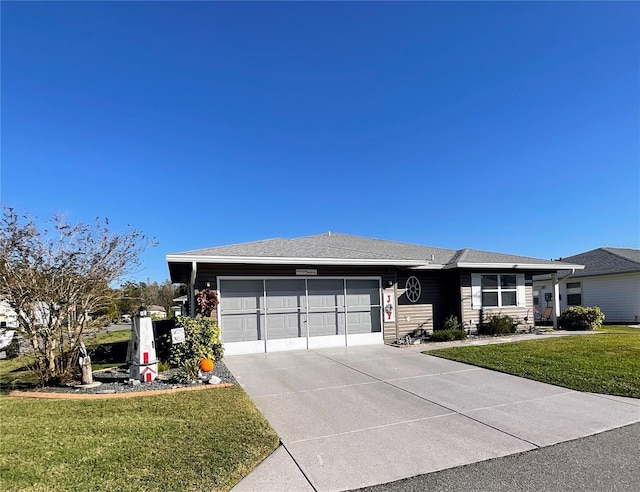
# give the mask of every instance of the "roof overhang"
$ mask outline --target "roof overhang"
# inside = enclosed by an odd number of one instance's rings
[[[414,270],[439,270],[462,269],[485,270],[528,270],[542,273],[566,270],[572,271],[584,269],[584,265],[561,263],[556,265],[529,263],[486,263],[460,262],[445,265],[416,260],[404,260],[357,258],[328,258],[286,257],[214,256],[179,254],[170,254],[166,256],[172,281],[179,282],[185,282],[195,264],[242,265],[298,265],[321,266],[365,266],[398,267]]]
[[[414,260],[366,259],[325,258],[283,257],[215,256],[177,255],[167,255],[165,260],[169,263],[190,263],[195,262],[205,264],[250,264],[273,265],[327,265],[372,266],[398,266],[409,267],[422,266],[421,262]]]
[[[584,265],[570,264],[563,263],[556,265],[545,264],[511,263],[482,263],[461,262],[445,265],[443,269],[451,269],[455,268],[466,269],[507,269],[530,270],[543,270],[550,271],[573,270],[579,270],[584,269]]]

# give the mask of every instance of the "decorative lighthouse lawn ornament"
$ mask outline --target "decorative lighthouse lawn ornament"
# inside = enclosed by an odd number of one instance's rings
[[[132,328],[131,339],[129,343],[129,371],[131,379],[151,383],[156,379],[157,373],[157,364],[154,332],[151,317],[147,316],[147,311],[142,307],[138,314],[132,319]]]

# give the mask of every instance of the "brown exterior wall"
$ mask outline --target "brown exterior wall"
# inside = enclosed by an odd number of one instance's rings
[[[525,307],[486,308],[482,310],[484,317],[493,314],[503,314],[511,316],[518,319],[521,327],[525,326],[523,319],[528,316],[528,326],[533,326],[534,321],[533,310],[533,297],[532,274],[525,272]],[[471,271],[461,271],[460,276],[461,318],[466,328],[470,327],[468,322],[472,321],[475,330],[480,322],[481,310],[476,310],[472,308]],[[489,273],[514,273],[516,272],[491,272]],[[476,272],[479,273],[488,273],[486,272]]]

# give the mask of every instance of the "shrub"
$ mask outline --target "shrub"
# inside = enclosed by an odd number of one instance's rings
[[[488,315],[487,317],[478,328],[478,333],[484,335],[498,335],[515,333],[517,325],[516,319],[508,315],[498,314]]]
[[[19,342],[19,338],[14,334],[9,344],[2,348],[0,352],[5,352],[6,359],[11,359],[20,356]],[[0,336],[4,335],[4,331],[0,330]]]
[[[435,331],[452,330],[459,330],[461,329],[460,324],[458,318],[454,315],[449,315],[444,321],[441,327],[436,329]]]
[[[220,330],[215,320],[207,317],[194,318],[182,317],[176,317],[176,326],[184,328],[185,336],[185,341],[171,346],[169,361],[173,367],[178,367],[177,377],[185,381],[195,380],[198,376],[200,359],[208,358],[218,361],[223,357],[223,348],[220,338]]]
[[[466,339],[467,335],[465,331],[461,329],[441,329],[433,332],[430,336],[429,340],[435,342],[447,341],[460,340]]]
[[[567,330],[594,330],[600,328],[604,320],[605,316],[599,307],[591,307],[573,306],[568,308],[559,316],[559,323],[561,327]]]

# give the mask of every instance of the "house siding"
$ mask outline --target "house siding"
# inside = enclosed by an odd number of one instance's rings
[[[640,321],[640,273],[632,273],[628,274],[622,274],[593,277],[584,277],[574,280],[582,282],[582,306],[598,306],[605,314],[605,322],[636,323]]]
[[[463,270],[460,274],[461,320],[466,329],[471,326],[476,329],[481,320],[481,316],[485,317],[492,314],[502,314],[511,316],[515,318],[519,321],[519,326],[525,327],[524,318],[529,317],[526,326],[530,327],[534,325],[533,306],[533,296],[532,275],[527,273],[525,276],[525,299],[524,306],[520,307],[484,308],[483,310],[477,309],[473,309],[472,299],[471,276],[472,272]],[[483,272],[476,273],[517,273],[515,272]]]
[[[432,332],[434,327],[442,322],[443,312],[443,288],[442,275],[434,273],[420,273],[399,271],[397,275],[397,285],[396,289],[397,297],[396,319],[398,336],[403,336],[421,327]],[[421,283],[421,295],[416,303],[410,302],[406,294],[406,281],[411,276],[416,276]],[[384,341],[387,341],[386,332]]]
[[[570,277],[559,284],[560,304],[561,313],[567,308],[567,282],[581,282],[581,305],[587,307],[598,306],[605,313],[605,323],[635,323],[640,322],[640,272],[616,274],[587,277]],[[544,299],[544,293],[552,293],[553,289],[550,280],[537,280],[534,285],[534,290],[538,292],[539,302],[538,311],[543,310],[547,304]]]

